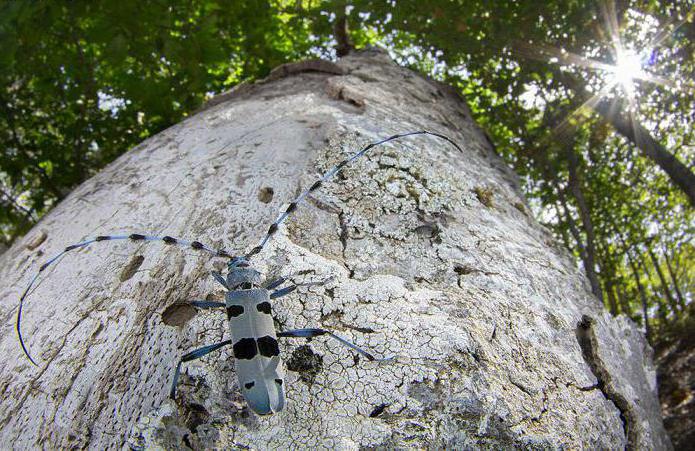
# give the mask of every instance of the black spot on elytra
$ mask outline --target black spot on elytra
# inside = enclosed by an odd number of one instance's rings
[[[264,336],[257,340],[259,350],[261,355],[267,357],[271,357],[278,356],[280,352],[279,350],[278,341],[274,338],[270,336]]]
[[[244,386],[246,389],[250,389],[255,385],[255,381],[251,381],[246,383],[245,382]]]
[[[271,305],[269,302],[265,301],[256,305],[257,310],[260,312],[267,314],[271,314]]]
[[[133,277],[144,261],[144,256],[138,255],[132,258],[129,263],[125,266],[121,272],[120,277],[119,276],[121,282],[124,282],[128,280]]]
[[[247,257],[249,257],[253,255],[257,254],[261,251],[262,247],[260,245],[255,247],[247,254]]]
[[[227,314],[229,320],[233,317],[237,317],[243,314],[244,312],[244,307],[240,305],[233,305],[229,307],[227,307]]]
[[[233,344],[233,350],[235,358],[243,360],[249,360],[253,358],[257,355],[258,351],[257,347],[256,342],[253,338],[243,338]]]

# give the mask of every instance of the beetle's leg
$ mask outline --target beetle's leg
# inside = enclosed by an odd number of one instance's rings
[[[221,274],[215,271],[210,272],[215,279],[215,280],[228,290],[229,290],[229,288],[225,279]]]
[[[288,280],[289,276],[287,277],[280,277],[272,281],[265,286],[266,290],[271,290],[281,285]]]
[[[280,332],[276,335],[279,337],[289,337],[310,338],[322,335],[327,335],[333,338],[364,356],[371,361],[382,361],[391,360],[391,358],[386,358],[382,359],[376,358],[371,354],[343,338],[325,329],[313,328],[306,328],[302,329],[298,329]]]
[[[222,308],[227,306],[224,302],[210,301],[191,301],[187,303],[191,305],[194,307],[203,309],[216,308]]]
[[[175,399],[176,386],[180,373],[181,363],[186,362],[200,358],[212,352],[232,343],[232,340],[226,340],[216,344],[205,346],[190,352],[184,355],[178,363],[176,368],[172,385],[170,392],[170,398]]]
[[[320,286],[324,285],[333,279],[333,277],[328,278],[322,281],[314,282],[308,282],[295,284],[275,291],[270,294],[270,298],[273,299],[284,296],[294,291],[299,287],[310,286]],[[280,282],[274,286],[279,286],[282,282]]]
[[[314,270],[304,270],[295,272],[283,277],[282,276],[275,279],[267,279],[264,283],[264,288],[268,290],[272,290],[272,289],[276,288],[296,276],[305,275],[310,273],[315,274]]]

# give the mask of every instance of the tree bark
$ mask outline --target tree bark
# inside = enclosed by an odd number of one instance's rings
[[[601,99],[593,108],[619,132],[639,148],[646,157],[650,159],[665,171],[673,183],[681,189],[687,196],[691,206],[695,206],[695,174],[685,165],[653,138],[649,132],[640,123],[625,115],[618,106],[607,99]]]
[[[382,51],[355,52],[338,62],[345,74],[288,71],[286,76],[237,88],[221,102],[144,142],[82,185],[40,221],[35,230],[0,257],[2,333],[0,440],[17,448],[253,448],[258,449],[323,448],[669,448],[656,397],[651,351],[637,327],[625,317],[612,318],[589,292],[569,253],[554,244],[551,234],[513,206],[522,199],[515,176],[494,152],[455,90],[394,65]],[[393,361],[379,364],[359,359],[334,341],[281,342],[281,352],[288,370],[286,410],[268,417],[255,417],[241,398],[229,349],[184,365],[176,403],[167,399],[175,365],[184,352],[225,339],[225,314],[177,309],[176,302],[222,297],[209,271],[225,269],[226,261],[158,243],[100,242],[66,256],[60,266],[50,266],[25,305],[23,331],[39,366],[33,368],[21,354],[12,324],[21,291],[47,257],[86,237],[109,233],[149,232],[196,240],[237,253],[253,248],[282,207],[321,173],[371,141],[399,132],[425,129],[444,133],[463,145],[463,155],[441,141],[417,136],[374,149],[312,195],[252,263],[266,275],[312,271],[299,279],[333,280],[323,287],[306,287],[273,303],[278,329],[324,326]],[[31,250],[25,246],[41,230],[49,237]],[[474,190],[487,189],[493,201],[482,204]]]

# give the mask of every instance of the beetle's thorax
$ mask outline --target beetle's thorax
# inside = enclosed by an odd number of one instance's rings
[[[230,290],[245,289],[255,288],[261,286],[261,273],[248,265],[247,267],[230,267],[229,273],[227,275],[227,284]]]

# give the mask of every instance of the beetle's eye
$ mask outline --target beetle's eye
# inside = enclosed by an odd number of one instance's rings
[[[283,384],[283,380],[281,379],[275,379],[275,381],[277,384],[281,386]]]
[[[245,388],[247,389],[251,389],[255,384],[255,382],[253,381],[249,382],[248,382],[244,384]]]

